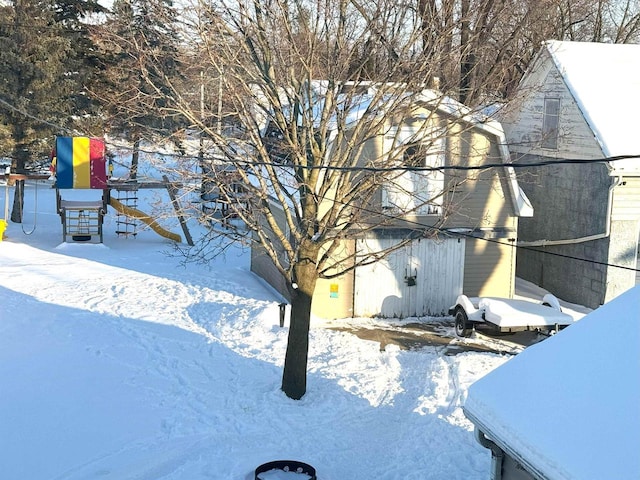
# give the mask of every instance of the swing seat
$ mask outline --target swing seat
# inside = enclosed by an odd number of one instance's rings
[[[103,243],[103,221],[107,208],[109,192],[107,185],[107,177],[104,140],[85,137],[57,137],[52,164],[55,170],[57,211],[61,217],[63,228],[63,243],[70,237],[72,241],[89,241],[95,238],[99,243]],[[93,191],[100,192],[100,196],[88,194],[92,198],[72,199],[62,199],[61,190],[65,191],[76,190]],[[68,197],[72,196],[69,191]]]

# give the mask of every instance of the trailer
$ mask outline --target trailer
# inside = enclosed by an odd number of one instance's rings
[[[456,334],[461,337],[467,337],[471,335],[477,325],[482,325],[495,332],[506,333],[513,333],[521,331],[536,331],[549,335],[553,334],[575,322],[573,317],[563,312],[558,299],[553,294],[546,294],[539,303],[525,300],[490,297],[468,297],[464,294],[457,297],[456,304],[449,309],[449,314],[454,316]]]

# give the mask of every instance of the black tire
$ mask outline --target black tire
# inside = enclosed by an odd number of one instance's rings
[[[457,307],[455,311],[455,330],[456,334],[460,337],[469,337],[472,332],[472,326],[469,321],[466,313],[462,307]]]
[[[561,312],[562,312],[562,310],[561,308],[557,308],[553,306],[549,303],[547,302],[543,302],[542,305],[547,307],[552,308]]]

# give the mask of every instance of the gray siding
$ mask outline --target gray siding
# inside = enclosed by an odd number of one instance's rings
[[[638,238],[638,219],[640,215],[640,180],[632,177],[623,179],[627,183],[613,190],[610,237],[586,242],[544,247],[522,246],[517,251],[517,275],[547,289],[565,300],[595,308],[614,297],[634,284],[634,271],[607,266],[611,264],[634,268]],[[579,107],[547,52],[543,52],[521,83],[519,100],[510,105],[501,120],[515,160],[523,163],[554,159],[595,159],[603,157],[603,153]],[[607,233],[609,213],[609,189],[615,180],[609,176],[609,169],[603,164],[576,164],[518,170],[520,184],[534,207],[534,217],[519,220],[519,241],[565,240]],[[558,148],[554,150],[541,148],[544,98],[560,98],[560,107]]]
[[[251,261],[250,270],[262,278],[289,301],[289,294],[287,288],[285,279],[275,265],[263,247],[254,242],[251,249]],[[285,224],[284,213],[279,208],[272,208],[272,212],[279,226],[286,231]],[[263,228],[268,228],[265,222]]]
[[[251,263],[250,270],[263,279],[286,299],[289,300],[289,295],[286,287],[286,283],[284,278],[276,268],[272,260],[260,246],[254,245],[251,250]]]

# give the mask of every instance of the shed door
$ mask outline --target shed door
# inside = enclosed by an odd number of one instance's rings
[[[446,315],[449,307],[453,305],[458,295],[462,294],[465,245],[464,239],[447,239],[443,240],[419,239],[372,265],[358,267],[355,272],[354,299],[354,316],[369,317],[375,316],[404,318],[414,316]],[[381,251],[399,243],[397,239],[364,239],[356,241],[358,256]]]

